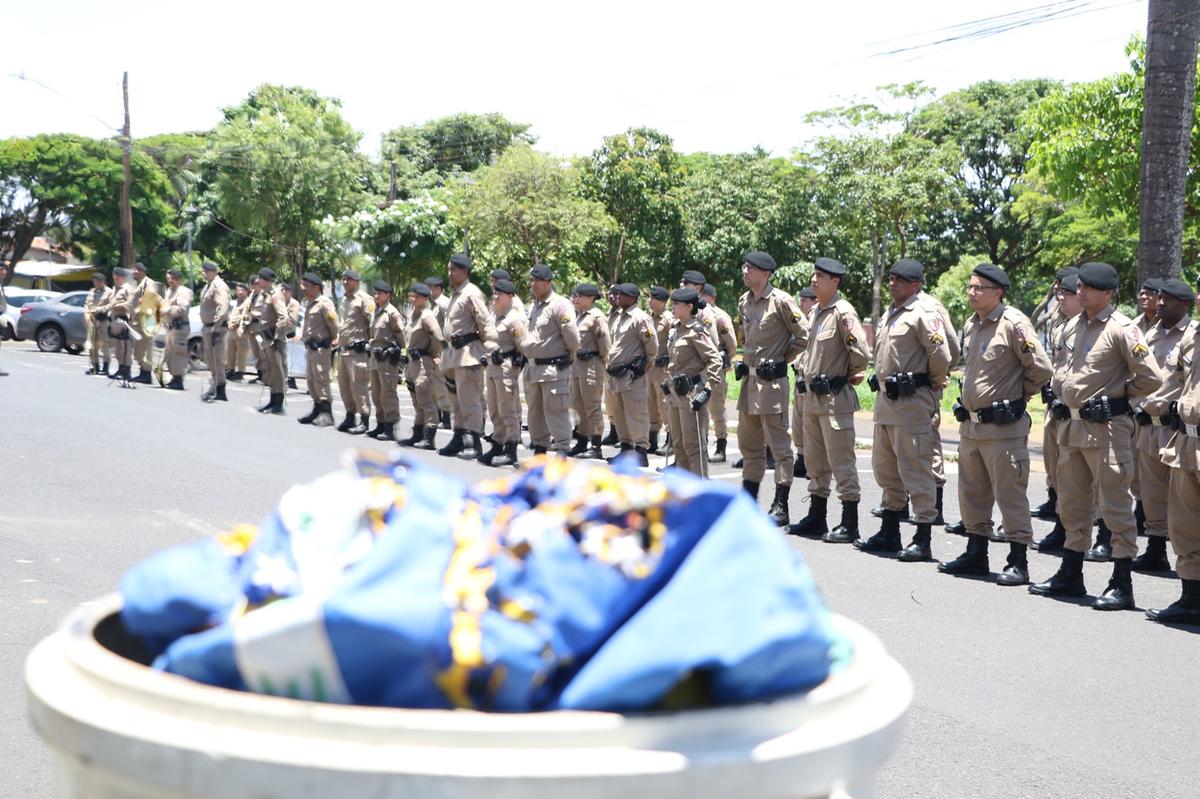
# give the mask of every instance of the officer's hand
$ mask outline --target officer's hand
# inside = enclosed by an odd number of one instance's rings
[[[864,380],[865,376],[865,372],[856,373],[849,378],[849,383],[856,386],[862,384]]]
[[[740,361],[735,364],[734,369],[735,378],[738,380],[742,380],[748,376],[749,372],[749,368],[744,361]]]
[[[711,390],[707,388],[702,388],[693,395],[690,405],[693,411],[700,411],[706,404],[711,396]]]

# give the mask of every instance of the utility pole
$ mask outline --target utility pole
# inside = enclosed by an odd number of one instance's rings
[[[123,78],[124,124],[122,136],[123,162],[123,178],[120,214],[121,242],[121,263],[124,268],[129,269],[134,266],[134,255],[132,233],[131,189],[132,184],[131,163],[132,142],[131,137],[128,86],[128,73],[124,72]]]

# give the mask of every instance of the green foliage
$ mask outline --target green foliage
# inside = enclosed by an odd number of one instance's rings
[[[528,133],[529,125],[510,121],[500,114],[474,114],[462,113],[430,121],[420,125],[398,127],[383,134],[381,149],[381,169],[378,173],[380,182],[375,188],[382,194],[389,189],[391,163],[396,163],[399,195],[404,196],[441,185],[448,178],[458,174],[468,173],[490,163],[506,149],[515,144],[533,145],[535,138]]]
[[[967,318],[972,312],[969,305],[966,290],[971,274],[975,267],[989,260],[987,256],[973,254],[962,257],[957,264],[944,272],[929,290],[947,309],[955,326],[956,331],[960,329]]]

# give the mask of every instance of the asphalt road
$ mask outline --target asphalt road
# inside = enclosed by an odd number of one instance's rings
[[[879,797],[1196,797],[1192,760],[1200,727],[1200,695],[1196,682],[1200,640],[1192,631],[1155,626],[1138,612],[1098,613],[1079,603],[1050,600],[988,583],[939,575],[933,564],[904,564],[859,553],[851,548],[797,539],[832,608],[871,627],[914,678],[917,693],[903,750],[883,771]],[[289,392],[288,417],[266,417],[253,412],[260,389],[231,384],[229,404],[203,405],[198,399],[201,377],[192,377],[184,394],[144,386],[124,391],[103,378],[83,376],[84,358],[39,353],[27,344],[4,344],[0,361],[12,376],[0,378],[0,569],[0,769],[0,796],[51,798],[50,758],[25,719],[22,673],[25,656],[75,605],[113,590],[125,569],[156,550],[241,522],[260,520],[287,487],[338,467],[338,454],[351,445],[383,448],[383,443],[298,426],[294,420],[309,408],[305,396]],[[1175,579],[1134,575],[1139,606],[1162,606],[1178,595]],[[449,471],[470,479],[496,473],[476,464],[419,453]],[[858,460],[864,487],[864,511],[879,500],[865,451]],[[964,542],[937,531],[934,555],[952,558]],[[1110,567],[1088,563],[1085,578],[1094,594],[1103,589]],[[1057,568],[1056,558],[1033,554],[1030,565],[1036,580]],[[946,516],[957,519],[952,466]],[[793,516],[802,515],[803,482],[793,492]],[[715,479],[740,479],[726,467],[712,467]],[[1030,495],[1040,501],[1045,487],[1036,473]],[[1003,547],[993,546],[993,568],[1003,567]],[[403,430],[412,417],[405,400]]]

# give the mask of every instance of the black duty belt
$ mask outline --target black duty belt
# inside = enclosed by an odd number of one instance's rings
[[[1135,419],[1140,426],[1155,426],[1164,427],[1172,429],[1178,429],[1179,418],[1177,414],[1168,413],[1161,415],[1152,415],[1144,410],[1138,410],[1135,415]]]
[[[585,351],[581,350],[576,353],[576,358],[581,362],[593,359],[599,356],[599,352],[595,350],[589,350]]]
[[[224,329],[228,328],[228,322],[214,323],[204,323],[202,326],[204,330],[209,330],[214,328],[219,329]]]
[[[662,369],[667,367],[669,363],[669,355],[660,355],[655,358],[654,364],[656,368]]]
[[[320,351],[329,348],[332,343],[332,339],[326,339],[318,340],[310,336],[304,339],[303,342],[308,350],[313,351]]]
[[[175,320],[169,321],[167,326],[169,330],[170,329],[175,330],[182,329],[188,326],[188,322],[185,318],[185,320]]]
[[[894,400],[900,398],[914,395],[917,389],[923,387],[933,387],[927,373],[904,372],[886,376],[881,386],[878,375],[872,375],[868,380],[869,389],[874,392],[878,392],[882,388],[888,398]]]
[[[571,365],[572,357],[568,354],[544,358],[534,358],[535,365],[552,365],[559,369],[563,369]]]
[[[754,372],[759,379],[765,381],[771,381],[786,378],[788,366],[786,362],[768,359],[761,362],[754,368]]]
[[[368,351],[368,340],[355,340],[343,346],[342,349],[345,352],[364,354]]]
[[[429,351],[415,348],[408,348],[408,357],[412,360],[419,360],[422,358],[430,355]]]
[[[690,393],[693,388],[702,384],[703,380],[701,375],[680,375],[671,377],[670,383],[675,392],[679,396],[685,396]]]
[[[450,336],[450,342],[453,348],[460,349],[475,341],[479,341],[480,337],[478,333],[472,333],[458,334]]]
[[[802,378],[798,378],[797,383],[798,387],[804,385],[815,394],[819,396],[826,396],[839,392],[848,385],[848,378],[844,376],[829,377],[823,373],[806,381]],[[798,393],[804,393],[803,389],[797,388]]]
[[[1075,419],[1098,423],[1105,423],[1116,417],[1129,414],[1132,408],[1125,397],[1111,398],[1106,395],[1101,395],[1087,400],[1078,408],[1071,408],[1060,400],[1056,400],[1051,407],[1053,417],[1060,420]]]
[[[527,361],[525,357],[516,349],[502,352],[498,350],[494,350],[490,356],[491,363],[497,366],[502,365],[504,360],[510,360],[519,368],[524,366]]]
[[[1018,421],[1025,415],[1026,403],[1024,399],[1012,400],[1002,400],[993,402],[990,407],[975,411],[968,410],[961,402],[960,398],[954,403],[953,412],[957,421],[972,421],[977,423],[1001,425],[1013,424]]]

